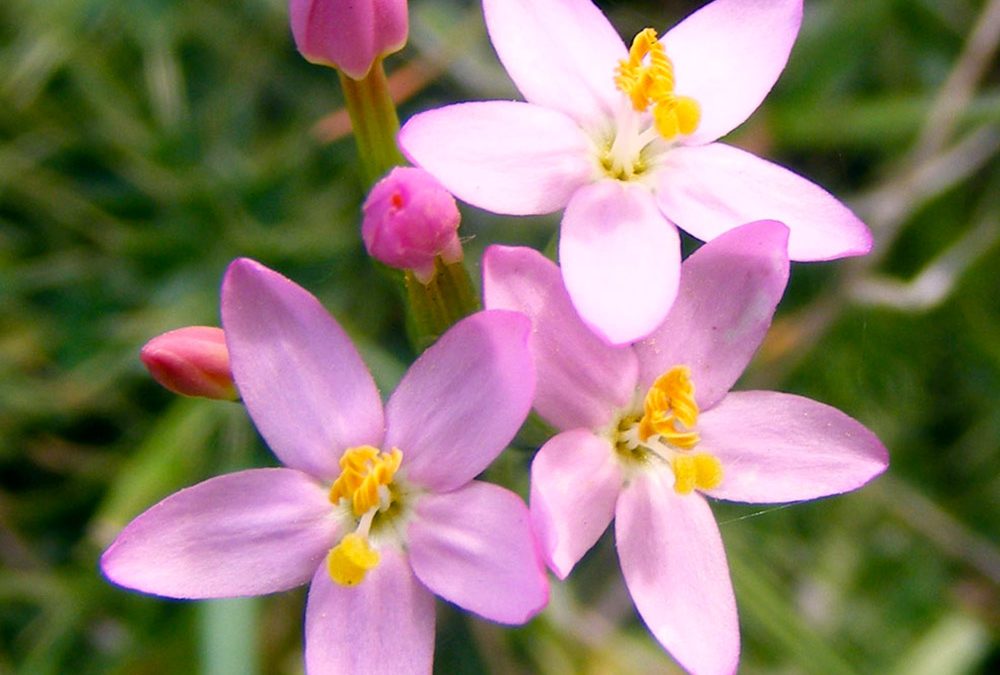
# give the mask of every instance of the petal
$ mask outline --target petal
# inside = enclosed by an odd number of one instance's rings
[[[584,187],[576,192],[567,207],[563,218],[560,238],[559,255],[566,287],[576,309],[585,323],[611,344],[623,344],[644,338],[663,321],[677,293],[680,263],[680,244],[678,232],[664,217],[644,187],[607,180]]]
[[[623,483],[622,472],[609,442],[584,428],[560,433],[541,447],[531,464],[531,515],[543,554],[549,566],[560,579],[565,579],[579,560],[597,541],[612,519],[617,498]]]
[[[101,567],[111,582],[144,592],[176,598],[215,598],[262,594],[285,590],[307,582],[335,540],[337,530],[326,489],[299,471],[278,468],[249,470],[216,477],[173,494],[131,521],[102,556]]]
[[[525,623],[547,604],[549,591],[547,578],[533,537],[528,509],[516,494],[498,486],[474,480],[461,489],[449,493],[425,495],[417,504],[407,534],[412,568],[418,579],[437,595],[485,618],[505,624]]]
[[[400,50],[406,41],[408,29],[407,4],[405,0],[355,0],[348,2],[321,0],[289,0],[289,15],[292,31],[297,47],[306,59],[316,63],[334,65],[355,80],[366,76],[376,57]]]
[[[663,41],[667,54],[674,63],[676,93],[691,97],[700,103],[701,119],[698,128],[686,141],[691,144],[705,144],[723,136],[746,120],[764,99],[785,67],[802,20],[802,0],[717,0],[700,9],[665,34]]]
[[[726,394],[739,377],[762,341],[787,283],[789,268],[786,246],[788,229],[776,221],[760,221],[739,227],[704,245],[684,262],[681,273],[681,287],[672,310],[659,329],[646,340],[634,346],[641,365],[640,386],[643,391],[659,376],[674,366],[685,365],[691,368],[697,403],[704,410],[711,407]]]
[[[700,416],[701,448],[716,455],[722,463],[724,475],[721,485],[708,493],[715,498],[754,503],[792,502],[838,494],[858,488],[883,472],[888,466],[888,451],[873,433],[848,415],[830,406],[802,397],[777,392],[750,391],[731,393],[716,407]]]
[[[668,472],[644,472],[633,480],[618,500],[615,524],[616,540],[625,583],[639,613],[654,636],[687,671],[701,675],[734,673],[738,664],[740,645],[737,612],[725,554],[717,525],[706,501],[698,494],[679,496],[672,488]]]
[[[494,101],[456,104],[418,114],[410,119],[399,132],[398,141],[408,159],[433,175],[459,199],[486,210],[506,215],[528,215],[549,213],[563,208],[575,190],[590,180],[594,171],[588,139],[574,121],[563,113],[527,103],[507,101]]]
[[[619,95],[614,84],[615,69],[619,60],[626,57],[627,50],[619,35],[598,8],[588,0],[484,0],[483,5],[486,23],[491,40],[504,67],[527,101],[563,112],[580,121],[595,121],[609,117]]]
[[[582,427],[594,429],[608,425],[614,411],[628,405],[634,396],[638,369],[637,359],[630,348],[609,346],[586,327],[572,306],[557,266],[532,248],[491,246],[483,256],[483,281],[484,303],[489,309],[508,309],[525,313],[533,322],[532,350],[538,376],[534,407],[545,420],[560,430]]]
[[[658,176],[657,199],[663,212],[682,228],[706,242],[738,224],[761,219],[774,219],[785,223],[790,228],[789,253],[792,260],[801,261],[826,260],[865,254],[871,249],[872,241],[868,228],[843,204],[819,186],[786,169],[731,146],[717,143],[701,147],[677,147],[668,152]]]
[[[340,586],[332,581],[324,563],[315,573],[307,599],[305,623],[305,652],[306,670],[309,675],[369,674],[374,675],[431,674],[433,661],[435,614],[433,595],[415,578],[403,553],[390,546],[380,550],[380,563],[357,585],[352,587]]]
[[[344,449],[362,444],[380,445],[383,426],[382,405],[371,375],[345,332],[309,292],[279,274],[249,259],[238,259],[229,266],[222,288],[222,316],[234,377],[252,420],[276,456],[286,465],[329,480],[339,475],[338,461]]]
[[[529,344],[531,322],[520,313],[490,309],[465,318],[450,329],[413,364],[392,396],[386,408],[387,430],[386,446],[399,448],[403,453],[402,467],[409,480],[437,491],[448,491],[464,485],[488,466],[513,438],[528,414],[534,392],[535,376]]]

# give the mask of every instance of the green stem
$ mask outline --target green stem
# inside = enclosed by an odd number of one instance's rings
[[[206,600],[199,603],[197,607],[200,638],[200,670],[203,675],[227,675],[233,673],[252,675],[260,672],[258,624],[260,600],[255,597]]]
[[[410,339],[414,348],[419,352],[431,344],[452,325],[462,318],[480,309],[479,300],[471,280],[462,262],[446,264],[438,257],[435,262],[435,275],[429,283],[423,284],[409,271],[405,272],[404,280],[409,316]]]
[[[355,80],[338,71],[339,78],[351,122],[361,161],[364,167],[366,183],[369,187],[393,167],[406,163],[396,144],[396,136],[400,127],[395,105],[389,93],[387,80],[381,59],[376,59],[365,79]]]

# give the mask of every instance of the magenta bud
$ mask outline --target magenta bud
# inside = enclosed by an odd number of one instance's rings
[[[201,326],[191,326],[167,332],[154,338],[145,344],[140,353],[140,358],[155,380],[167,389],[182,395],[227,400],[236,400],[238,396],[234,385],[224,333],[221,328]]]
[[[427,284],[433,278],[436,257],[440,256],[445,263],[454,263],[462,260],[463,254],[457,233],[460,217],[454,198],[437,180],[424,170],[410,167],[396,167],[373,187],[363,206],[362,236],[368,253],[378,261],[395,268],[411,270],[420,282]]]
[[[289,10],[292,32],[298,50],[309,61],[338,68],[354,80],[361,80],[366,76],[376,58],[399,50],[405,45],[408,32],[407,0],[289,0]]]

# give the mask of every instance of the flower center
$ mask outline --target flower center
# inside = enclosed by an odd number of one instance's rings
[[[689,494],[695,489],[705,490],[717,487],[723,478],[721,462],[711,454],[694,450],[700,440],[700,435],[695,429],[699,412],[688,366],[675,366],[656,379],[645,396],[642,415],[635,414],[622,416],[615,430],[615,448],[620,458],[628,463],[645,464],[652,462],[666,462],[674,475],[674,490],[680,494]]]
[[[329,497],[332,503],[349,507],[357,524],[357,530],[344,536],[341,540],[328,554],[327,565],[330,576],[338,584],[352,586],[361,582],[368,571],[376,567],[380,558],[378,551],[371,546],[369,535],[376,514],[388,512],[396,500],[393,488],[393,480],[402,460],[402,452],[394,447],[391,452],[382,452],[368,445],[346,449],[340,460],[341,473],[331,487]]]
[[[675,95],[673,65],[653,28],[646,28],[635,36],[627,58],[620,60],[615,70],[614,80],[617,88],[626,96],[627,104],[616,116],[613,140],[602,145],[598,154],[601,170],[607,175],[618,180],[628,181],[640,178],[655,160],[657,145],[694,132],[700,120],[700,108],[698,102],[689,97]],[[651,113],[651,126],[646,116],[646,112]]]

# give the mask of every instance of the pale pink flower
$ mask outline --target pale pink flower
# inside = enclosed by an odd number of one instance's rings
[[[364,79],[376,58],[398,51],[405,45],[408,33],[407,0],[289,0],[290,23],[296,45],[301,54],[311,62],[336,67],[355,80]]]
[[[590,332],[574,311],[555,264],[530,249],[491,247],[484,256],[484,291],[486,307],[513,309],[529,314],[534,324],[533,347],[538,375],[534,409],[560,432],[541,448],[531,465],[531,513],[547,563],[563,579],[614,519],[617,549],[625,582],[641,617],[658,641],[689,671],[700,674],[733,673],[739,658],[739,632],[735,603],[720,534],[705,497],[753,503],[793,502],[841,493],[859,487],[883,471],[888,464],[887,451],[871,431],[835,408],[795,395],[761,391],[729,392],[763,338],[788,279],[787,228],[773,220],[740,226],[706,244],[682,264],[679,297],[663,323],[647,339],[630,346],[612,347]]]
[[[487,467],[513,437],[530,408],[535,383],[529,347],[530,321],[519,313],[484,311],[460,321],[412,365],[384,408],[373,380],[347,335],[312,295],[279,274],[245,258],[231,264],[222,287],[222,317],[236,383],[254,423],[284,467],[246,470],[216,477],[172,495],[131,521],[101,558],[102,570],[112,582],[141,591],[176,598],[215,598],[271,593],[310,583],[305,620],[305,663],[309,673],[430,673],[434,641],[434,594],[491,620],[514,625],[526,621],[543,607],[549,597],[546,577],[529,524],[528,508],[512,491],[472,479]]]
[[[203,326],[191,326],[173,330],[153,338],[144,345],[139,357],[155,380],[167,389],[182,395],[228,400],[237,399],[237,394],[234,386],[224,334],[222,328]]]
[[[453,197],[435,178],[422,169],[411,167],[397,167],[373,186],[363,206],[362,237],[369,255],[381,262],[394,268],[411,270],[421,283],[429,283],[435,273],[435,259],[439,257],[446,263],[456,263],[464,257],[457,231],[460,221],[460,213]]]
[[[742,223],[771,217],[786,223],[790,230],[789,247],[792,260],[824,260],[866,253],[871,248],[871,234],[849,209],[815,184],[785,169],[716,140],[742,123],[758,107],[785,66],[801,22],[802,0],[716,0],[691,15],[656,41],[653,30],[642,31],[630,50],[591,0],[483,0],[490,37],[501,61],[527,102],[500,101],[457,104],[419,114],[403,125],[398,142],[409,159],[434,174],[456,197],[492,212],[514,215],[543,214],[564,208],[558,254],[569,296],[585,322],[608,341],[621,345],[646,336],[662,321],[676,295],[680,260],[679,236],[674,224],[706,242]]]

